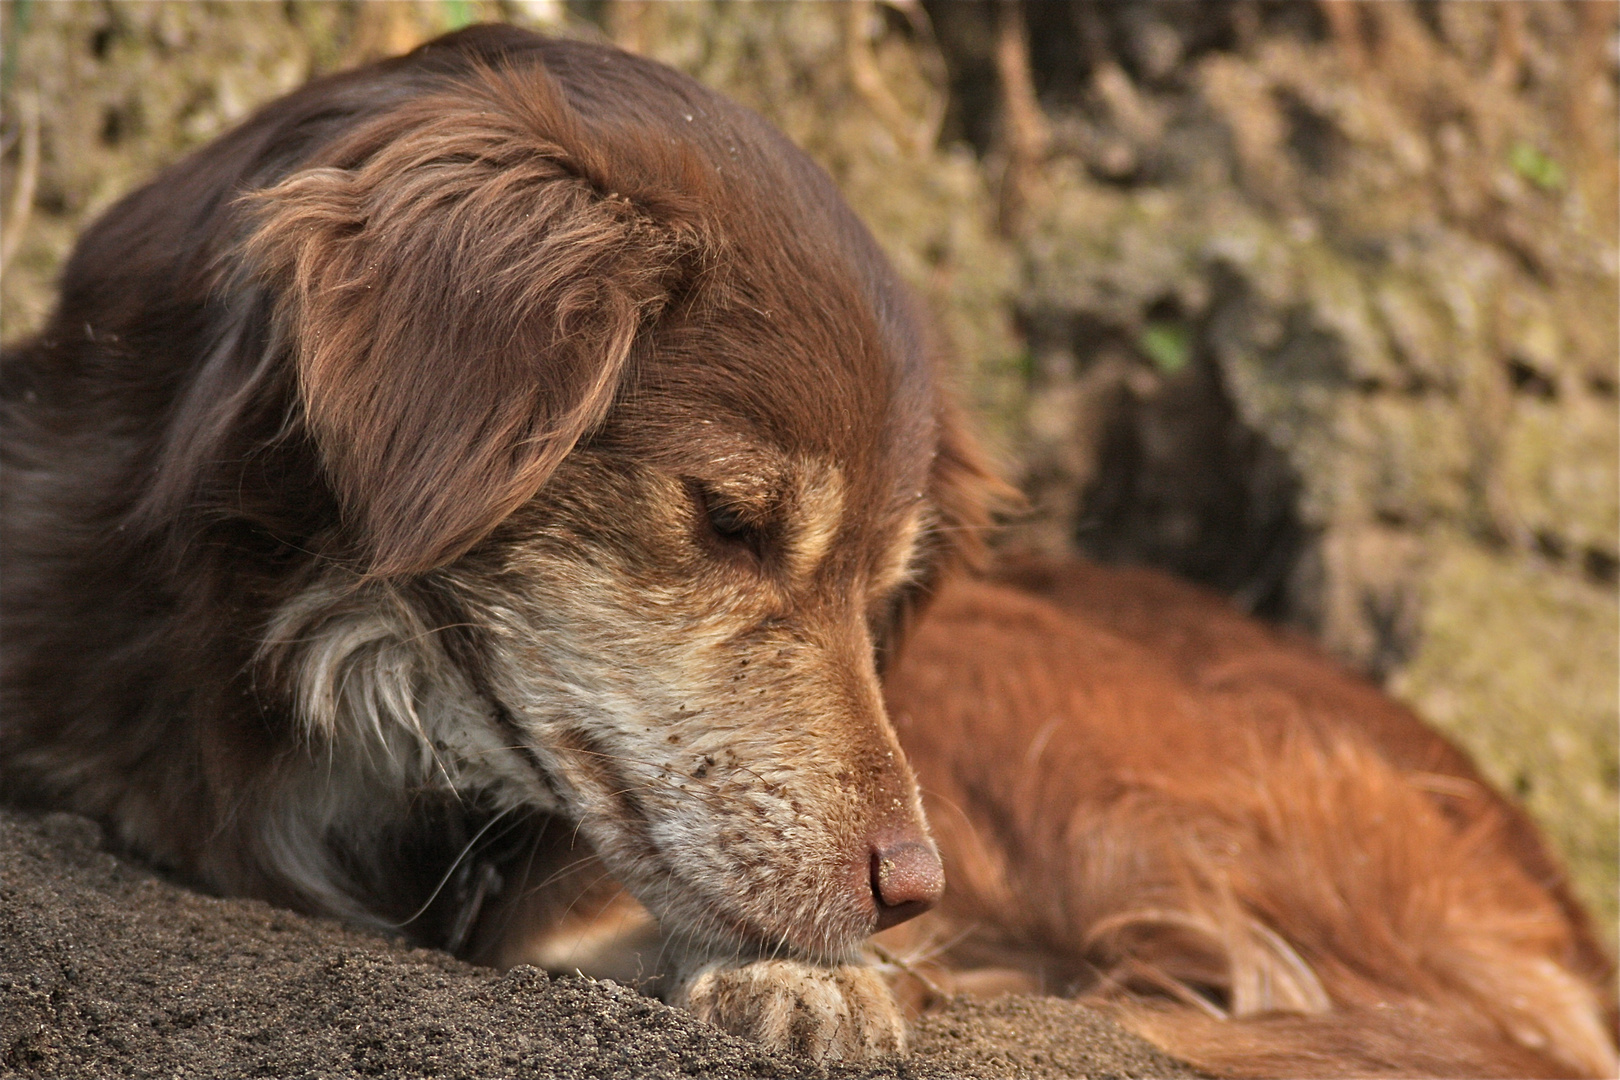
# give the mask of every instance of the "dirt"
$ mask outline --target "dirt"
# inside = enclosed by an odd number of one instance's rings
[[[36,818],[0,810],[0,1075],[36,1077],[667,1077],[998,1078],[1191,1076],[1195,1074],[1090,1009],[1055,999],[1016,998],[956,1003],[918,1023],[912,1056],[864,1068],[832,1067],[764,1051],[615,983],[551,975],[526,966],[501,974],[438,953],[250,901],[198,896],[106,851],[96,824],[66,813]]]

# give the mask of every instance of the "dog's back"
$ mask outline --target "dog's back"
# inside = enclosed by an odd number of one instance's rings
[[[1613,1075],[1612,967],[1558,869],[1522,812],[1493,792],[1463,755],[1404,708],[1314,652],[1233,611],[1218,599],[1154,573],[1027,560],[1003,571],[1020,591],[983,583],[949,587],[919,626],[886,689],[896,724],[919,777],[952,884],[940,911],[894,933],[926,955],[926,942],[944,943],[959,986],[1001,970],[1004,984],[1107,1000],[1131,1026],[1182,1057],[1222,1075]]]

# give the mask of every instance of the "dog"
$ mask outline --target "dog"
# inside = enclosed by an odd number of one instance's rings
[[[1614,963],[1528,817],[1490,787],[1466,756],[1405,708],[1313,649],[1236,612],[1226,601],[1156,572],[1026,556],[1003,558],[993,582],[950,582],[917,625],[885,682],[890,714],[916,772],[951,884],[938,908],[877,938],[906,964],[914,1006],[945,992],[1045,992],[1088,999],[1169,1052],[1217,1076],[1616,1076]]]
[[[820,1058],[862,1058],[901,1051],[905,1029],[889,988],[858,953],[867,935],[924,911],[942,894],[942,866],[881,698],[878,669],[915,600],[974,548],[996,489],[944,392],[939,351],[912,299],[825,174],[763,120],[665,67],[604,47],[484,25],[436,40],[403,57],[317,81],[272,105],[116,204],[83,235],[63,272],[59,302],[43,332],[4,355],[4,704],[0,778],[9,801],[75,810],[102,821],[118,845],[197,887],[390,929],[468,957],[498,959],[546,911],[578,912],[594,892],[578,867],[601,865],[657,918],[663,940],[647,980],[661,995],[730,1030]]]
[[[1014,559],[995,583],[964,580],[1001,489],[956,416],[925,321],[826,177],[760,119],[663,67],[606,48],[481,26],[292,94],[116,205],[80,241],[49,325],[0,363],[5,625],[0,641],[0,779],[8,800],[96,816],[118,845],[196,886],[377,926],[497,967],[526,962],[629,979],[731,1031],[820,1059],[867,1059],[905,1048],[903,1012],[952,992],[1040,991],[1082,996],[1184,1058],[1222,1075],[1613,1075],[1613,967],[1533,828],[1451,745],[1377,691],[1202,594],[1148,573]]]

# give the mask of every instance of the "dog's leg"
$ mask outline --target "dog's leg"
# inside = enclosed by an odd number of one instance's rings
[[[613,980],[649,992],[658,992],[667,946],[652,915],[624,890],[591,849],[569,829],[552,838],[540,837],[526,857],[506,863],[501,890],[485,907],[476,930],[463,954],[466,959],[504,970],[521,965],[532,965],[553,972]]]
[[[524,963],[633,985],[726,1031],[761,1043],[772,1049],[803,1055],[819,1061],[860,1060],[905,1053],[907,1034],[902,1010],[887,980],[876,968],[855,964],[821,966],[795,960],[717,961],[676,966],[674,976],[663,973],[670,946],[643,909],[625,896],[588,918],[570,917],[502,952],[500,967]]]
[[[858,965],[817,966],[799,961],[778,959],[747,962],[709,962],[680,975],[668,1000],[720,1028],[774,1048],[821,1060],[858,1060],[903,1053],[907,1042],[903,1015],[887,982],[875,968]]]
[[[877,969],[857,964],[826,966],[785,959],[745,961],[682,956],[681,946],[662,933],[651,915],[624,890],[595,858],[576,849],[534,860],[507,890],[507,902],[492,906],[472,958],[503,969],[527,963],[553,971],[618,981],[655,995],[724,1030],[780,1050],[820,1060],[860,1060],[905,1052],[906,1032],[902,1011],[889,984]]]

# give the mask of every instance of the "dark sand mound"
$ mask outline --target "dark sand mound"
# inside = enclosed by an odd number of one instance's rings
[[[1191,1076],[1191,1072],[1087,1009],[1057,1000],[1011,998],[988,1004],[961,1003],[921,1024],[914,1056],[873,1069],[821,1069],[804,1060],[766,1053],[614,983],[551,977],[528,967],[502,974],[252,901],[214,899],[185,891],[99,849],[99,830],[87,820],[65,814],[36,818],[0,811],[0,1073],[25,1076],[522,1077],[1055,1077]]]

